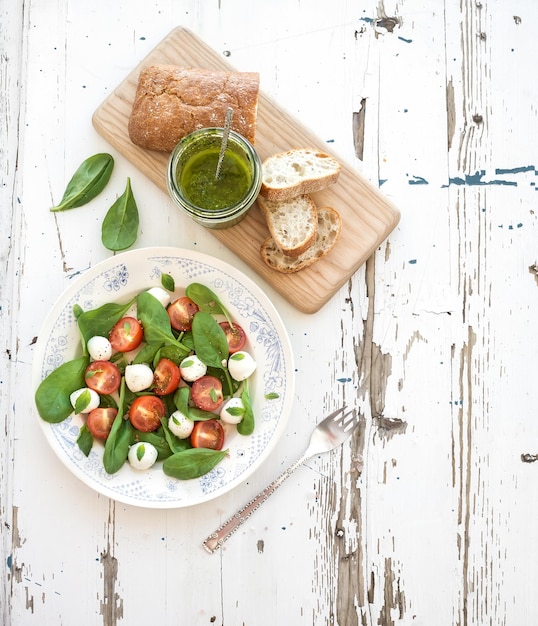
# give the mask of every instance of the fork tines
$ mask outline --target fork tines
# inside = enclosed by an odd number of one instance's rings
[[[351,409],[341,415],[338,415],[347,407],[343,407],[335,412],[335,417],[333,418],[335,422],[341,422],[341,425],[344,425],[343,430],[346,432],[355,427],[355,422],[356,418],[354,409]]]

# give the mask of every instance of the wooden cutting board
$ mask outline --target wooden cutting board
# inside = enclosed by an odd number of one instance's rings
[[[255,147],[262,160],[275,153],[297,147],[307,147],[321,150],[337,158],[342,164],[342,170],[337,183],[326,190],[312,194],[317,206],[331,206],[341,214],[343,225],[342,234],[337,244],[328,255],[305,270],[292,274],[281,274],[265,266],[260,257],[260,244],[269,234],[264,218],[258,206],[254,205],[245,219],[232,228],[209,231],[262,277],[300,311],[307,313],[315,313],[327,302],[388,236],[399,222],[399,211],[372,186],[348,165],[312,132],[291,116],[260,90]],[[130,141],[127,128],[140,70],[147,65],[163,63],[210,69],[233,70],[221,57],[189,30],[179,27],[174,30],[127,76],[94,113],[92,121],[95,128],[104,138],[167,194],[166,173],[169,154],[140,149]]]

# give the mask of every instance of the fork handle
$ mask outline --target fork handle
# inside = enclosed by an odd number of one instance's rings
[[[305,454],[286,470],[268,486],[254,498],[238,511],[226,522],[222,525],[213,533],[204,540],[203,547],[210,553],[214,553],[260,506],[264,502],[273,494],[276,490],[309,456]]]

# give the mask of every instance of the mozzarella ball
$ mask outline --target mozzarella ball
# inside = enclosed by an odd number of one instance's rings
[[[237,397],[232,397],[225,402],[220,411],[220,417],[223,422],[230,424],[239,424],[243,419],[245,411],[245,407],[241,398]]]
[[[256,363],[250,354],[243,351],[238,351],[230,356],[228,360],[228,370],[233,379],[237,381],[242,381],[250,377],[256,368]]]
[[[128,457],[129,462],[134,469],[141,470],[145,470],[151,467],[156,462],[158,455],[157,449],[151,443],[143,442],[137,442],[129,448]]]
[[[112,355],[112,347],[108,338],[100,336],[94,336],[89,339],[87,343],[87,348],[90,355],[93,360],[109,360]]]
[[[147,389],[153,384],[154,374],[151,368],[146,363],[142,363],[138,364],[134,364],[126,366],[125,371],[125,382],[130,391],[134,393]]]
[[[195,355],[185,357],[179,365],[182,378],[188,382],[192,382],[204,376],[207,371],[207,366]]]
[[[148,293],[155,297],[163,306],[163,307],[167,307],[170,302],[171,298],[170,294],[165,290],[160,287],[153,287],[148,290]]]
[[[100,401],[99,394],[95,391],[86,387],[78,389],[70,394],[70,401],[74,410],[76,407],[76,403],[78,398],[82,394],[87,392],[87,403],[79,413],[89,413],[94,409],[99,407]]]
[[[178,410],[171,414],[169,419],[168,426],[170,431],[176,436],[181,439],[185,439],[189,437],[194,427],[194,422]]]

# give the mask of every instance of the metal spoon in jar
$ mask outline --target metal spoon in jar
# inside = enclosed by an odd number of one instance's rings
[[[219,155],[216,171],[215,178],[218,179],[220,175],[221,168],[228,141],[229,132],[230,130],[233,113],[233,109],[229,106],[227,109],[221,145]]]

